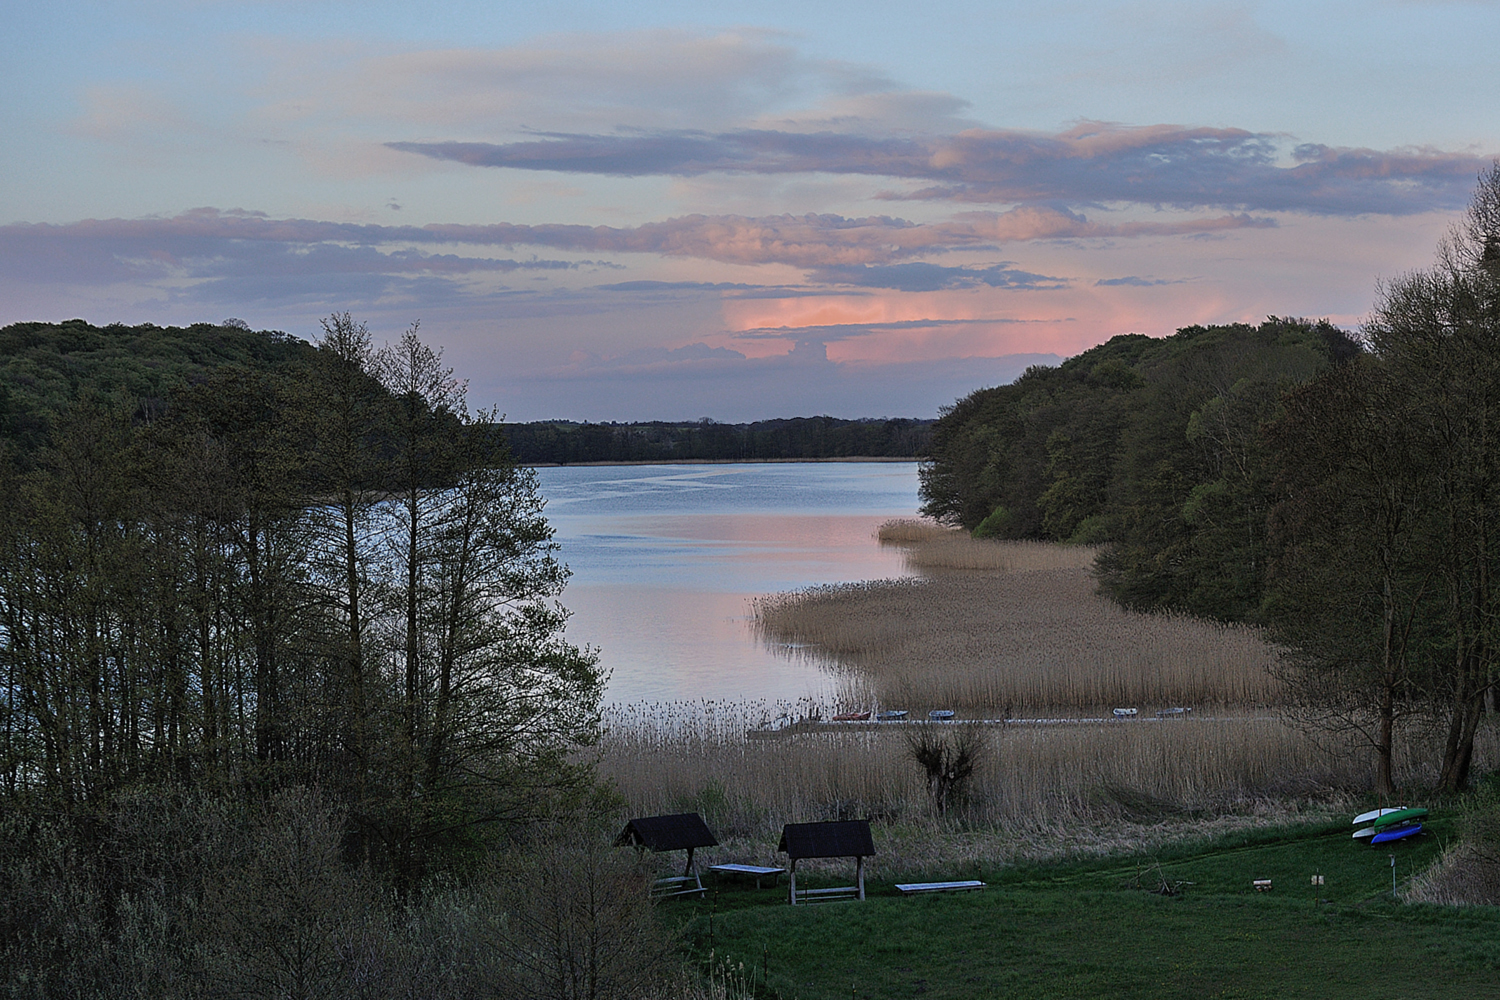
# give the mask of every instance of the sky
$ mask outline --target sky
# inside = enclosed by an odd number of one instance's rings
[[[470,401],[516,420],[749,420],[803,415],[932,417],[959,397],[1130,332],[1163,337],[1184,326],[1302,315],[1356,328],[1378,299],[1380,282],[1424,265],[1500,148],[1500,0],[1257,3],[932,1],[748,0],[724,7],[676,2],[438,2],[0,1],[0,320],[181,325],[234,318],[312,340],[332,312],[367,322],[377,346],[413,325],[469,383]]]

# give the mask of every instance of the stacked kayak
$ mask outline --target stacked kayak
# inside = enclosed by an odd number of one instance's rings
[[[1370,824],[1354,832],[1354,839],[1369,839],[1371,844],[1382,844],[1404,839],[1422,833],[1421,820],[1428,816],[1429,811],[1424,808],[1395,807],[1370,811],[1354,818],[1354,825]]]

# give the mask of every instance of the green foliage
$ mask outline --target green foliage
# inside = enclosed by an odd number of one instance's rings
[[[982,520],[972,531],[972,536],[979,539],[990,538],[1004,538],[1008,536],[1011,519],[1010,513],[1004,506],[999,506]]]
[[[0,438],[11,441],[21,455],[30,455],[46,443],[58,419],[78,399],[87,395],[123,397],[144,416],[158,412],[174,394],[205,380],[212,371],[228,365],[248,370],[275,371],[307,364],[313,349],[305,342],[280,333],[250,331],[242,326],[198,324],[186,328],[112,325],[100,328],[78,319],[59,323],[18,323],[0,329]]]
[[[977,391],[946,412],[934,429],[932,460],[922,471],[923,513],[986,537],[1112,543],[1100,564],[1103,587],[1123,603],[1142,608],[1176,608],[1224,619],[1254,618],[1258,612],[1264,557],[1265,484],[1260,462],[1259,426],[1276,414],[1281,392],[1358,349],[1330,324],[1272,318],[1259,326],[1189,327],[1162,341],[1134,334],[1115,338],[1052,369],[1034,367],[1012,385]]]
[[[144,417],[141,401],[88,388],[49,418],[47,440],[24,457],[0,452],[0,603],[0,808],[82,819],[131,789],[163,787],[258,796],[301,786],[320,786],[342,812],[343,851],[388,872],[404,893],[469,849],[473,827],[528,822],[589,789],[592,774],[580,753],[596,740],[603,682],[593,654],[565,642],[559,598],[565,579],[532,473],[511,463],[490,415],[473,416],[435,354],[410,335],[388,352],[371,352],[364,327],[344,315],[331,318],[320,348],[293,351],[288,365],[222,365],[184,383]],[[28,331],[47,344],[70,336],[88,347],[99,334],[81,323]],[[227,337],[261,337],[229,326]]]
[[[1308,712],[1319,724],[1362,732],[1382,762],[1382,784],[1389,788],[1389,757],[1402,720],[1415,715],[1446,730],[1439,783],[1448,792],[1463,788],[1470,778],[1476,729],[1500,674],[1495,628],[1500,594],[1492,582],[1500,563],[1500,511],[1495,502],[1500,463],[1494,428],[1500,425],[1500,275],[1493,249],[1500,244],[1500,167],[1499,162],[1482,176],[1468,212],[1439,247],[1436,264],[1387,284],[1365,332],[1374,358],[1325,372],[1287,400],[1283,417],[1269,430],[1267,467],[1274,482],[1273,553],[1265,613],[1280,640],[1296,652],[1288,676],[1308,694]]]

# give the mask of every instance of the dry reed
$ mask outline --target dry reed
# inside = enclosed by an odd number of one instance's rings
[[[1448,906],[1493,905],[1500,904],[1500,859],[1494,852],[1472,844],[1460,843],[1449,846],[1433,866],[1413,879],[1405,886],[1402,896],[1407,902],[1422,902]]]
[[[1074,568],[933,575],[927,578],[820,587],[756,600],[757,626],[766,641],[790,648],[853,680],[882,705],[917,711],[943,707],[985,715],[1001,711],[1096,710],[1128,706],[1148,710],[1185,706],[1199,709],[1278,705],[1281,691],[1269,671],[1276,654],[1252,629],[1225,626],[1180,616],[1146,615],[1123,610],[1096,594],[1089,571]]]
[[[1033,570],[1090,569],[1099,551],[1094,547],[1031,541],[1004,541],[975,539],[961,531],[946,528],[927,522],[908,520],[894,520],[884,523],[876,532],[881,544],[903,547],[906,567],[916,573],[947,570],[1021,572]]]
[[[1043,840],[1072,849],[1120,847],[1121,837],[1140,836],[1140,830],[1239,816],[1248,824],[1261,814],[1329,801],[1371,785],[1371,755],[1352,745],[1333,751],[1276,718],[1247,715],[1061,726],[990,726],[991,751],[975,774],[961,824],[934,825],[921,770],[909,757],[901,726],[800,733],[776,739],[748,739],[747,730],[785,709],[774,706],[703,703],[612,707],[601,751],[601,772],[616,784],[634,816],[698,810],[725,842],[718,859],[773,864],[776,837],[785,822],[871,816],[884,819],[882,837],[899,839],[914,826],[927,831],[903,846],[887,844],[882,871],[910,871],[938,866],[959,856],[1029,851],[1024,842]],[[1399,765],[1403,784],[1431,784],[1429,748],[1409,743]],[[1487,727],[1478,752],[1485,761],[1496,759],[1497,730]],[[921,844],[940,831],[940,845]]]
[[[1123,610],[1096,595],[1088,548],[976,541],[935,525],[907,521],[882,526],[881,541],[905,546],[927,577],[822,587],[755,601],[758,628],[766,641],[813,657],[840,676],[846,689],[835,705],[704,702],[610,707],[599,768],[618,787],[633,815],[698,810],[721,836],[718,860],[771,864],[782,823],[867,816],[882,819],[873,877],[943,870],[1053,851],[1135,850],[1189,833],[1201,835],[1320,808],[1372,783],[1371,755],[1360,747],[1319,742],[1277,717],[1280,692],[1268,669],[1276,653],[1252,631],[1183,617],[1142,615]],[[808,718],[873,706],[907,709],[917,719],[929,708],[952,708],[968,718],[1107,714],[1110,707],[1136,707],[1146,719],[1082,724],[985,726],[992,747],[975,773],[958,823],[933,820],[922,771],[910,758],[905,724],[815,728],[765,740],[747,733],[779,715]],[[1412,786],[1432,783],[1430,748],[1404,739],[1398,779]],[[1488,725],[1476,755],[1493,761],[1500,739]],[[1154,721],[1153,708],[1195,708],[1191,715]]]
[[[963,534],[955,529],[946,528],[933,522],[908,519],[894,519],[885,522],[877,530],[877,537],[882,544],[907,545],[947,538]]]

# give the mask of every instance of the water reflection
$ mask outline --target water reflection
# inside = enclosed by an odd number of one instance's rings
[[[564,602],[574,612],[567,631],[571,641],[597,646],[610,677],[609,701],[727,699],[786,701],[832,692],[838,683],[804,656],[781,655],[761,645],[749,625],[753,597],[817,584],[905,575],[900,550],[879,546],[874,530],[889,518],[914,516],[918,503],[915,463],[787,463],[774,465],[573,467],[538,470],[549,515],[573,574]]]

